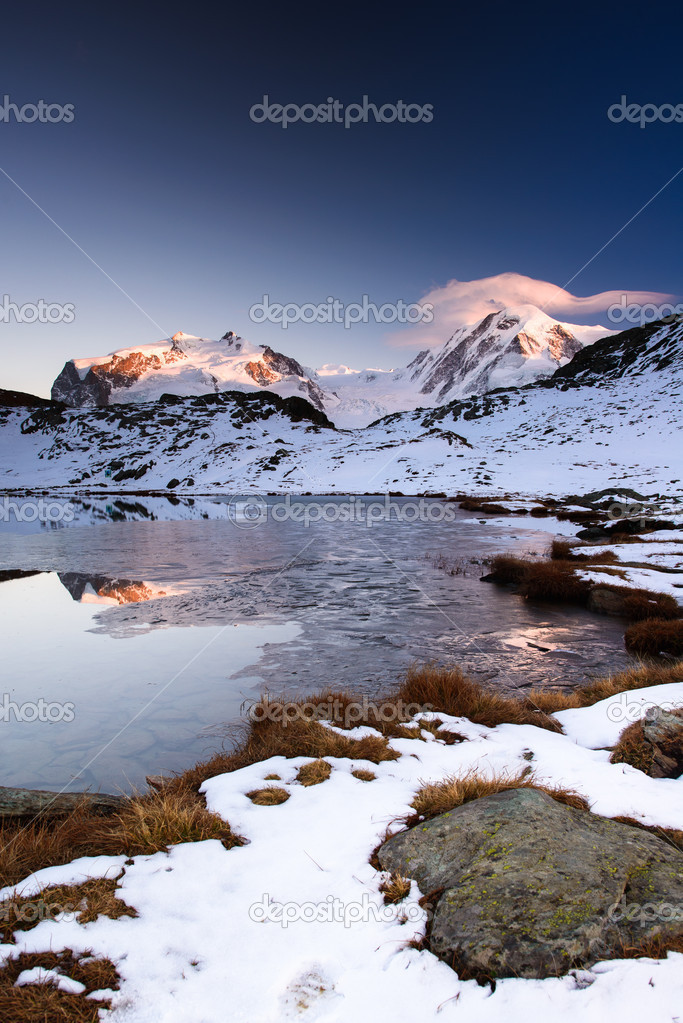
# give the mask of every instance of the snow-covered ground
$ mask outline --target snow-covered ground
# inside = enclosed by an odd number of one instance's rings
[[[399,491],[410,495],[427,491],[564,496],[619,486],[668,497],[682,493],[683,453],[679,432],[683,414],[683,390],[680,372],[646,368],[638,374],[605,381],[601,386],[535,387],[492,394],[432,410],[400,413],[363,430],[339,431],[293,420],[274,409],[266,419],[258,410],[236,408],[229,396],[216,396],[218,404],[208,405],[204,399],[180,399],[176,405],[159,403],[70,410],[57,417],[52,410],[4,409],[0,434],[0,488],[104,487],[120,491],[164,488],[173,477],[181,481],[181,489],[198,492],[355,493]],[[119,463],[128,475],[118,482],[108,477],[117,475]]]
[[[575,788],[589,800],[593,812],[605,816],[628,815],[650,825],[683,828],[683,780],[652,779],[630,766],[609,763],[609,752],[595,746],[615,739],[618,730],[652,704],[683,706],[683,684],[636,690],[586,708],[559,714],[568,735],[555,734],[530,725],[488,728],[439,714],[446,726],[467,737],[465,742],[447,746],[425,730],[424,740],[392,739],[401,759],[380,764],[331,758],[332,776],[321,784],[303,788],[294,777],[307,758],[274,759],[210,779],[202,786],[209,806],[249,841],[227,852],[217,840],[183,845],[125,864],[123,857],[99,857],[41,871],[11,889],[0,890],[0,899],[35,893],[48,884],[78,883],[88,877],[115,877],[123,869],[121,896],[139,911],[138,917],[100,918],[82,927],[71,916],[42,922],[31,931],[16,933],[16,945],[0,946],[0,956],[67,948],[111,957],[122,979],[121,990],[113,994],[113,1012],[105,1018],[124,1023],[272,1023],[294,1019],[319,1023],[374,1023],[378,1020],[451,1020],[455,1023],[545,1023],[550,1014],[557,1023],[658,1020],[677,1019],[683,1000],[683,955],[670,952],[666,959],[607,960],[555,980],[499,980],[495,992],[459,977],[429,952],[407,947],[409,940],[423,936],[426,919],[416,884],[402,903],[385,907],[379,885],[384,875],[370,867],[369,856],[395,818],[410,811],[410,803],[421,784],[468,771],[518,773],[530,760],[539,781]],[[291,798],[277,806],[255,806],[244,793],[263,785],[268,774],[278,774]],[[359,767],[374,771],[377,780],[363,783],[350,773]],[[23,974],[23,982],[39,982],[40,976]],[[629,699],[628,718],[619,700]]]

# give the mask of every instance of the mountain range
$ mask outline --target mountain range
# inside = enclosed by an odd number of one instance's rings
[[[186,396],[221,393],[230,390],[249,392],[266,389],[282,397],[302,396],[340,427],[363,427],[387,413],[440,405],[457,398],[484,393],[494,388],[515,386],[552,375],[586,345],[611,332],[602,327],[559,323],[532,305],[492,312],[477,323],[461,327],[440,349],[421,351],[406,367],[393,370],[366,369],[358,372],[345,365],[326,365],[317,370],[304,368],[298,361],[267,346],[253,344],[228,330],[218,342],[179,332],[170,339],[121,349],[105,356],[68,361],[52,386],[52,398],[72,407],[104,407],[115,404],[157,400],[163,394]]]
[[[433,382],[432,406],[390,413],[362,429],[339,429],[325,411],[299,393],[283,397],[269,390],[233,390],[187,395],[164,394],[154,399],[75,409],[55,400],[46,406],[19,405],[15,394],[6,403],[0,391],[0,490],[47,488],[96,492],[164,490],[179,493],[460,493],[568,495],[626,486],[647,494],[680,494],[683,465],[680,424],[683,419],[683,322],[680,317],[625,331],[582,347],[548,377],[436,404],[454,370],[462,386],[462,364],[445,369],[443,378],[435,381],[448,355],[459,350],[457,342],[422,368],[421,387]]]

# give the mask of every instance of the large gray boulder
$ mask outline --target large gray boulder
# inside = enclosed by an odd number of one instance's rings
[[[649,832],[563,805],[537,789],[513,789],[474,801],[390,838],[377,853],[382,867],[416,880],[423,893],[434,893],[429,948],[463,975],[483,980],[511,976],[540,978],[561,975],[571,968],[622,954],[624,945],[637,945],[655,936],[679,934],[683,931],[683,852]]]

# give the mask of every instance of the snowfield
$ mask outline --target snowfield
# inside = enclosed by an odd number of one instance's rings
[[[207,780],[202,787],[209,807],[249,841],[227,852],[217,840],[189,843],[122,865],[122,857],[99,857],[40,871],[0,897],[38,891],[47,884],[123,874],[120,897],[138,909],[139,917],[101,918],[84,926],[65,916],[15,935],[18,944],[0,946],[0,956],[67,948],[111,957],[122,978],[121,990],[113,993],[112,1023],[264,1023],[310,1019],[322,1023],[374,1023],[378,1020],[416,1021],[545,1023],[550,1012],[557,1023],[658,1020],[676,1019],[683,1003],[683,955],[670,952],[666,959],[608,960],[556,980],[503,979],[494,990],[464,980],[429,952],[407,947],[409,940],[423,936],[426,918],[415,882],[403,903],[385,906],[378,887],[384,875],[371,867],[367,859],[395,818],[407,812],[420,784],[469,770],[517,773],[530,757],[538,780],[578,789],[602,816],[628,815],[655,826],[683,828],[683,780],[653,779],[624,764],[610,765],[608,751],[592,748],[598,739],[614,739],[614,697],[593,706],[560,714],[569,734],[563,736],[529,725],[488,728],[439,714],[446,727],[465,735],[467,741],[448,746],[424,730],[424,740],[391,739],[401,759],[380,764],[331,758],[332,776],[321,784],[305,787],[295,781],[297,770],[309,758],[277,758]],[[683,684],[632,691],[626,694],[634,707],[683,705]],[[256,806],[244,795],[271,773],[279,774],[291,798],[277,806]],[[361,766],[374,772],[377,780],[362,783],[350,773]],[[24,974],[22,982],[40,982],[41,976]]]

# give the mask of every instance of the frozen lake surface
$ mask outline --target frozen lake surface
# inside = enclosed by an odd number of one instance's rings
[[[324,688],[348,688],[372,695],[394,683],[411,662],[429,660],[460,665],[476,677],[508,691],[546,683],[570,685],[626,666],[622,623],[574,608],[529,603],[498,587],[480,582],[484,559],[500,551],[543,553],[558,524],[527,519],[478,519],[451,506],[448,521],[341,521],[274,520],[275,498],[261,501],[255,515],[221,499],[102,498],[72,503],[70,515],[57,522],[0,522],[0,571],[36,573],[0,582],[3,654],[0,666],[0,784],[75,790],[88,786],[114,792],[144,785],[145,775],[184,769],[222,745],[243,704],[264,690],[296,696]],[[335,506],[348,498],[301,499]],[[444,557],[460,574],[437,567]],[[409,499],[392,499],[398,509]]]

